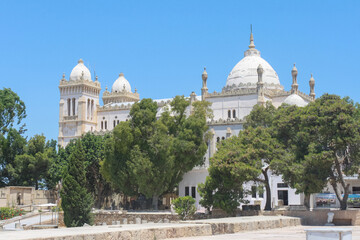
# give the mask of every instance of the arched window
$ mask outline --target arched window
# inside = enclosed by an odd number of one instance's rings
[[[107,128],[107,121],[105,121],[105,131]]]
[[[116,125],[116,121],[114,119],[113,124],[114,129]]]
[[[72,115],[71,114],[71,99],[67,99],[67,104],[68,116]]]
[[[222,140],[225,140],[225,137],[222,137]]]
[[[233,110],[233,118],[236,118],[236,110]]]
[[[73,98],[72,101],[72,115],[75,116],[75,98]]]
[[[117,120],[117,124],[119,124],[119,120]]]
[[[231,110],[228,110],[228,118],[231,118]]]
[[[103,129],[104,124],[102,120],[101,123],[101,129]]]

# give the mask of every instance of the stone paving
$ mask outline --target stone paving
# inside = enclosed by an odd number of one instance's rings
[[[245,240],[265,240],[263,239],[270,240],[306,240],[306,234],[305,229],[318,228],[320,227],[316,226],[317,227],[309,226],[294,226],[296,227],[291,227],[272,229],[252,231],[242,232],[231,234],[225,234],[212,236],[200,237],[194,237],[178,238],[175,240],[236,240],[240,239]],[[360,226],[340,226],[337,228],[348,228],[352,229],[352,240],[360,240]],[[164,240],[170,240],[169,238]]]
[[[228,233],[232,233],[240,231],[244,231],[291,226],[295,226],[300,224],[300,219],[296,218],[280,216],[254,216],[252,217],[243,217],[216,219],[201,220],[176,223],[157,223],[135,224],[128,224],[113,226],[93,226],[73,228],[68,228],[22,231],[4,231],[0,232],[0,239],[39,239],[58,240],[99,239],[106,240],[110,239],[139,240],[147,240],[185,237],[200,236],[206,236],[204,239],[208,238],[214,234]]]

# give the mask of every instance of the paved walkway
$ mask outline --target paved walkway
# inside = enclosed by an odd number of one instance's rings
[[[36,216],[28,218],[27,218],[20,220],[20,223],[21,225],[26,224],[27,226],[30,225],[35,225],[40,224],[40,215],[36,215]],[[52,214],[50,213],[45,213],[41,214],[41,222],[43,222],[48,221],[52,219]],[[18,223],[19,223],[19,221],[15,221],[17,222],[14,222],[4,225],[4,230],[15,230],[15,224]],[[53,217],[55,221],[55,213],[53,216]]]
[[[225,234],[212,236],[198,237],[177,238],[176,240],[240,240],[238,239],[245,240],[306,240],[306,234],[305,229],[318,228],[318,226],[314,227],[315,226],[297,226],[295,227],[291,227],[271,229],[254,231],[242,232],[231,234]],[[360,226],[340,226],[338,228],[352,228],[352,240],[360,240]],[[173,239],[164,239],[167,240],[175,240]]]

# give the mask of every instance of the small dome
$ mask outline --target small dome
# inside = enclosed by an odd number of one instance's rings
[[[298,95],[296,94],[291,94],[291,95],[287,97],[284,101],[284,103],[291,105],[295,105],[299,107],[303,107],[307,105],[308,103],[302,98]]]
[[[75,81],[79,80],[83,77],[84,80],[88,80],[91,81],[91,75],[89,70],[84,64],[82,59],[81,58],[78,62],[78,63],[73,69],[71,72],[70,77],[70,81]]]
[[[112,86],[111,92],[123,92],[123,91],[127,92],[131,92],[131,87],[127,79],[125,78],[123,73],[120,73],[118,78],[116,80]]]

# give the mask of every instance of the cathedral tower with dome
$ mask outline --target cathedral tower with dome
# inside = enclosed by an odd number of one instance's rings
[[[185,174],[179,185],[179,196],[185,196],[190,195],[196,199],[196,205],[200,207],[198,203],[200,199],[197,189],[198,184],[204,182],[208,174],[209,160],[216,151],[216,143],[239,133],[243,128],[245,118],[257,104],[264,104],[269,100],[276,108],[284,103],[302,107],[315,100],[315,81],[311,74],[309,83],[310,91],[309,95],[299,91],[299,86],[297,78],[298,72],[295,63],[291,71],[292,83],[290,91],[285,91],[276,72],[268,62],[261,57],[260,51],[255,48],[253,33],[251,33],[248,49],[244,53],[244,57],[237,63],[228,76],[225,85],[220,92],[209,92],[207,86],[208,75],[205,68],[202,74],[202,81],[201,96],[196,96],[193,91],[189,97],[190,102],[205,100],[212,104],[213,118],[207,120],[211,137],[208,143],[208,150],[204,157],[205,161],[204,165],[197,167]],[[72,71],[68,80],[64,76],[60,81],[59,134],[58,141],[61,146],[66,146],[71,139],[78,138],[83,134],[90,131],[100,134],[110,131],[118,124],[129,119],[129,113],[132,105],[141,99],[136,88],[133,92],[129,82],[121,72],[113,84],[110,93],[106,87],[102,96],[103,106],[99,103],[101,87],[97,77],[93,81],[89,70],[80,59]],[[285,204],[301,204],[303,195],[299,194],[282,182],[281,176],[271,175],[270,178],[273,203],[277,204],[278,200],[282,200]],[[160,116],[164,108],[173,100],[169,99],[153,99],[158,105],[158,116]],[[264,207],[266,194],[256,194],[248,197],[250,204],[261,199]],[[248,183],[244,188],[251,189],[255,183]],[[187,113],[191,113],[190,106]]]

